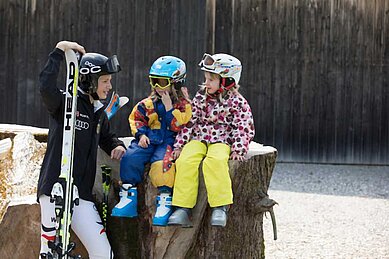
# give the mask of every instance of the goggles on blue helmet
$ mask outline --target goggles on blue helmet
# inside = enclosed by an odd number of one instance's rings
[[[163,77],[151,75],[149,77],[149,81],[152,88],[155,89],[155,88],[164,89],[168,88],[173,83],[171,79],[172,78],[164,77]]]

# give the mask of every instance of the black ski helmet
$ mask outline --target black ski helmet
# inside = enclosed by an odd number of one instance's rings
[[[98,85],[98,78],[103,75],[112,74],[119,72],[121,70],[116,54],[109,58],[101,54],[97,53],[87,53],[82,56],[80,63],[80,68],[79,72],[80,76],[80,88],[85,92],[90,94],[95,100],[99,99],[96,92]]]

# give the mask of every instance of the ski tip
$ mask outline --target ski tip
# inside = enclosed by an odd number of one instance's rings
[[[119,98],[120,102],[119,100],[120,106],[120,107],[124,106],[127,102],[128,104],[129,98],[125,96],[123,96]]]

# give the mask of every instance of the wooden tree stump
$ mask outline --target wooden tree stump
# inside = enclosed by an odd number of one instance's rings
[[[161,227],[152,226],[152,218],[155,212],[155,198],[158,192],[151,184],[147,175],[143,184],[138,187],[138,209],[139,217],[135,219],[129,219],[109,217],[107,229],[112,246],[115,253],[115,258],[193,258],[197,257],[206,258],[264,258],[263,217],[264,212],[270,210],[275,203],[267,198],[267,192],[276,160],[277,152],[273,147],[261,147],[253,142],[255,149],[251,153],[252,157],[245,162],[229,161],[234,194],[234,203],[229,210],[227,226],[223,228],[212,227],[209,222],[211,213],[207,200],[206,191],[201,173],[197,204],[193,211],[193,228],[183,228],[175,226]],[[118,201],[119,184],[117,184],[118,174],[118,163],[113,163],[105,154],[99,153],[99,164],[106,164],[112,167],[113,185],[111,189],[116,195],[110,198],[110,210]],[[99,186],[101,191],[101,179],[96,178],[95,188]],[[101,200],[100,190],[96,190],[97,199]],[[263,206],[266,202],[271,205]]]

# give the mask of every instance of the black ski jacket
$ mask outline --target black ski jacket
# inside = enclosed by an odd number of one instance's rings
[[[110,131],[110,126],[102,104],[98,101],[93,104],[90,102],[89,95],[85,94],[78,92],[76,118],[73,175],[75,184],[78,188],[80,198],[86,200],[93,201],[92,190],[94,184],[96,172],[97,149],[98,145],[109,155],[113,149],[120,145],[125,147],[122,141],[118,140],[115,134]],[[59,178],[61,167],[63,128],[64,105],[65,95],[57,86],[57,79],[61,62],[64,60],[64,52],[57,48],[49,54],[49,58],[43,70],[40,74],[40,92],[44,103],[49,113],[49,132],[46,152],[41,169],[38,184],[38,189],[37,193],[38,197],[43,194],[50,195],[54,184]],[[95,108],[98,104],[100,107]]]

